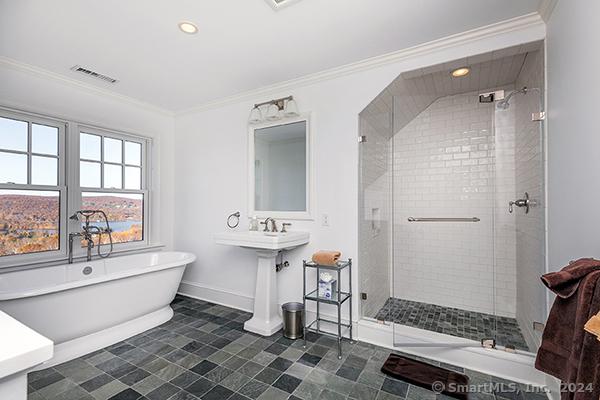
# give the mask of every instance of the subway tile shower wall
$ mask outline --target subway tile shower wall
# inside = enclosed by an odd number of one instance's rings
[[[361,240],[359,245],[361,265],[359,269],[360,273],[361,291],[368,294],[367,299],[361,302],[363,316],[375,317],[377,313],[391,296],[390,270],[391,264],[391,214],[390,210],[391,148],[390,134],[391,128],[391,119],[390,110],[382,113],[362,115],[360,120],[361,134],[367,135],[368,141],[360,145],[361,172],[360,189],[362,194],[359,198],[359,232]]]
[[[517,150],[515,155],[516,173],[516,189],[518,196],[528,191],[532,199],[537,200],[539,204],[527,214],[521,212],[516,215],[517,249],[517,313],[516,318],[530,348],[537,348],[541,340],[539,332],[534,332],[532,328],[534,321],[546,321],[546,291],[538,277],[545,272],[545,254],[544,250],[545,230],[544,196],[543,153],[543,145],[539,122],[531,122],[531,113],[538,112],[542,109],[541,103],[542,93],[536,92],[534,88],[543,88],[544,78],[543,54],[541,50],[528,54],[517,82],[517,88],[527,86],[531,91],[525,96],[516,96],[515,101]]]
[[[514,318],[516,305],[515,226],[514,216],[499,211],[494,217],[494,208],[502,209],[515,194],[514,153],[514,111],[506,112],[500,119],[495,118],[494,104],[479,104],[477,92],[440,98],[393,136],[394,176],[394,292],[396,297]],[[406,218],[411,217],[477,217],[482,220],[477,223],[409,223]],[[494,223],[498,234],[494,239]]]

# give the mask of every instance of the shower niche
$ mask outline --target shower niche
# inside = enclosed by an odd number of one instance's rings
[[[545,249],[543,119],[534,117],[543,115],[544,61],[542,42],[534,42],[403,73],[378,95],[360,114],[360,136],[367,138],[359,143],[359,264],[361,292],[366,294],[361,302],[361,317],[387,323],[393,327],[395,345],[401,349],[405,332],[421,332],[432,346],[473,347],[490,346],[524,355],[534,355],[542,334],[533,327],[545,322],[547,306],[545,292],[538,277],[544,273]],[[520,205],[525,192],[529,197],[529,213]]]

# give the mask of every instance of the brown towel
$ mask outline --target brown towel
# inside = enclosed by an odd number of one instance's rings
[[[321,250],[313,254],[312,261],[317,264],[328,266],[332,266],[336,265],[341,256],[341,252],[337,251],[325,251]]]
[[[567,298],[572,296],[577,290],[583,278],[591,272],[598,270],[600,270],[600,261],[592,258],[583,258],[571,263],[559,271],[546,274],[541,277],[542,282],[553,292],[558,296],[562,298]]]
[[[585,331],[594,335],[600,340],[600,314],[594,316],[586,323],[584,327]]]
[[[574,392],[568,391],[563,391],[560,397],[564,400],[598,400],[600,396],[600,343],[595,336],[585,332],[584,327],[589,319],[600,311],[600,261],[592,259],[581,259],[556,272],[543,275],[542,280],[557,296],[551,309],[542,338],[542,342],[537,354],[535,366],[540,370],[558,378],[566,384],[585,385],[585,389]]]

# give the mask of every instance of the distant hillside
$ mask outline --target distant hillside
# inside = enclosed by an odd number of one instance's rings
[[[0,256],[54,250],[58,250],[59,208],[59,197],[27,195],[0,195]],[[97,209],[105,211],[110,221],[123,221],[138,222],[142,221],[143,207],[142,200],[111,196],[99,196],[84,197],[83,209]],[[113,237],[114,242],[123,242],[135,240],[142,240],[142,228],[140,224],[129,225],[120,232],[114,232]],[[107,240],[106,236],[103,241]]]

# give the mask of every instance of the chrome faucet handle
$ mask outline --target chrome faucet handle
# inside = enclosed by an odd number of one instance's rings
[[[268,225],[267,221],[261,221],[260,223],[261,225],[265,225],[265,229],[264,227],[263,232],[269,232]]]
[[[287,227],[293,226],[292,225],[292,223],[284,223],[283,222],[282,227],[281,233],[287,233]]]

